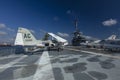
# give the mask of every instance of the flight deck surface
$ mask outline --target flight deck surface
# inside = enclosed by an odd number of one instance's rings
[[[120,59],[118,58],[113,58],[108,56],[92,54],[78,51],[64,50],[59,52],[57,51],[46,51],[38,52],[32,55],[14,54],[13,54],[6,56],[0,56],[0,80],[120,80]]]

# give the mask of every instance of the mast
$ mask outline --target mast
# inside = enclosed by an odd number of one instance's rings
[[[83,36],[82,35],[82,34],[78,28],[78,18],[76,17],[74,21],[75,31],[73,32],[74,36],[73,34],[72,45],[75,46],[79,46],[81,44],[79,43],[85,42],[85,40]]]
[[[78,29],[78,19],[76,18],[74,22],[75,26],[75,30],[77,31]]]

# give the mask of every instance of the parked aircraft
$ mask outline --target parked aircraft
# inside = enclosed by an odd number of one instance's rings
[[[25,49],[25,51],[38,51],[38,50],[47,46],[48,47],[52,47],[56,45],[56,44],[51,41],[53,40],[37,40],[33,35],[30,30],[29,30],[25,28],[19,27],[18,30],[15,41],[14,45],[17,46],[23,46]],[[62,46],[64,46],[68,44],[68,41],[52,33],[48,33],[51,37],[55,38],[57,42],[59,42],[63,43]]]
[[[82,46],[90,47],[97,48],[101,48],[107,50],[109,50],[112,49],[110,50],[114,49],[115,51],[116,47],[118,50],[118,46],[120,48],[119,44],[118,44],[120,41],[119,39],[116,39],[116,35],[112,35],[106,39],[102,40],[97,40],[90,42],[89,41],[85,43],[81,43]]]

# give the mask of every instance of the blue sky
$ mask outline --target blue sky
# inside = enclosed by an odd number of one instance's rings
[[[41,30],[45,30],[46,31],[55,33],[61,35],[63,34],[63,36],[67,37],[72,35],[72,33],[75,29],[73,22],[74,21],[76,15],[79,19],[79,23],[78,26],[81,32],[83,32],[84,35],[91,36],[97,38],[102,39],[106,38],[112,34],[120,35],[120,23],[119,25],[120,19],[120,0],[0,0],[0,41],[14,41],[14,40],[17,30],[18,27],[24,27],[34,31],[36,33],[34,33],[38,39],[42,37],[43,33]]]

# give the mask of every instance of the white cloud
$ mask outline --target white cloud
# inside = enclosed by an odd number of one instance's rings
[[[6,25],[1,23],[0,24],[0,30],[2,28],[6,28]]]
[[[0,29],[2,29],[10,31],[15,31],[15,30],[6,26],[5,24],[1,23],[0,24]]]
[[[1,31],[0,32],[0,36],[6,35],[8,33]]]
[[[71,10],[67,10],[66,12],[67,14],[71,14]]]
[[[30,30],[30,32],[35,33],[35,31],[34,30]]]
[[[60,18],[56,16],[52,19],[55,21],[58,21],[59,19]]]
[[[96,38],[91,36],[81,35],[87,40],[99,40]]]
[[[114,19],[110,19],[105,21],[104,21],[101,23],[105,26],[112,26],[117,24],[118,22],[118,21]]]
[[[13,42],[15,41],[11,38],[15,36],[13,35],[16,35],[14,31],[16,31],[14,29],[9,27],[5,24],[4,23],[0,23],[0,42]]]
[[[69,34],[65,33],[58,32],[57,34],[62,37],[69,37]]]
[[[16,39],[14,38],[10,38],[10,41],[14,41]]]
[[[15,30],[11,28],[8,28],[7,26],[7,30],[12,31],[14,32]]]
[[[118,28],[118,31],[120,31],[120,28]]]
[[[85,38],[89,39],[93,38],[90,36],[85,36]]]

